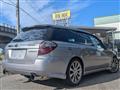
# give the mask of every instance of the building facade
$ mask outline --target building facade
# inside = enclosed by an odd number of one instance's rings
[[[94,25],[95,27],[112,27],[112,28],[116,28],[116,30],[112,32],[108,32],[109,37],[112,37],[113,40],[110,41],[113,41],[114,39],[115,47],[117,47],[118,48],[118,50],[120,52],[120,15],[112,15],[112,16],[99,17],[94,19]],[[109,38],[110,39],[110,38]],[[113,42],[112,43],[113,43]]]
[[[113,27],[117,28],[115,32],[114,30],[114,37],[112,37],[116,40],[120,40],[120,15],[113,15],[113,16],[99,17],[94,19],[94,25],[98,27]]]

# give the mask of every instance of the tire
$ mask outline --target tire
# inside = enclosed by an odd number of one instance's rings
[[[69,64],[67,69],[66,76],[66,80],[67,84],[71,86],[75,86],[79,85],[83,74],[83,70],[82,65],[79,59],[78,58],[74,58]]]
[[[117,58],[113,58],[112,62],[111,63],[110,70],[108,70],[112,73],[115,73],[119,71],[119,60]]]
[[[28,79],[31,77],[27,75],[26,75],[21,75]]]

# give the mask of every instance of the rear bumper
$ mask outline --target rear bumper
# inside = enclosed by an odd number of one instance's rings
[[[45,76],[49,78],[58,78],[65,79],[66,78],[66,74],[65,76],[64,72],[61,71],[59,67],[54,67],[57,65],[54,65],[53,61],[55,60],[38,60],[40,59],[34,61],[36,62],[33,64],[22,64],[8,63],[7,60],[3,60],[2,64],[3,68],[4,69],[8,72],[16,74],[29,75],[31,75],[33,73],[39,76],[40,75],[41,76]]]

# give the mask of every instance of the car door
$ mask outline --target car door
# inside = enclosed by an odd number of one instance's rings
[[[95,66],[96,69],[103,68],[109,67],[108,66],[111,59],[112,58],[108,55],[106,50],[104,46],[100,40],[96,37],[91,35],[90,37],[92,41],[93,42],[96,49],[96,55],[95,60],[96,58],[95,62],[93,62]]]
[[[90,35],[86,33],[79,33],[80,41],[79,39],[80,43],[81,48],[82,46],[81,55],[84,60],[84,62],[85,70],[88,71],[95,69],[96,69],[99,63],[98,59],[97,54],[96,55],[97,50],[95,45],[90,37]]]

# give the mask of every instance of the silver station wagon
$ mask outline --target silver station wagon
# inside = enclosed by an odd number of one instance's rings
[[[66,82],[70,85],[77,85],[79,84],[82,77],[83,76],[90,73],[99,71],[104,70],[108,70],[113,73],[118,72],[119,70],[119,61],[116,56],[115,53],[107,49],[99,39],[95,36],[82,30],[80,30],[73,28],[61,26],[53,25],[37,25],[35,26],[29,27],[25,27],[20,34],[19,34],[6,46],[5,51],[5,57],[2,64],[4,70],[3,71],[4,73],[8,72],[11,73],[20,74],[26,77],[30,80],[34,80],[36,78],[56,78],[65,79]]]

